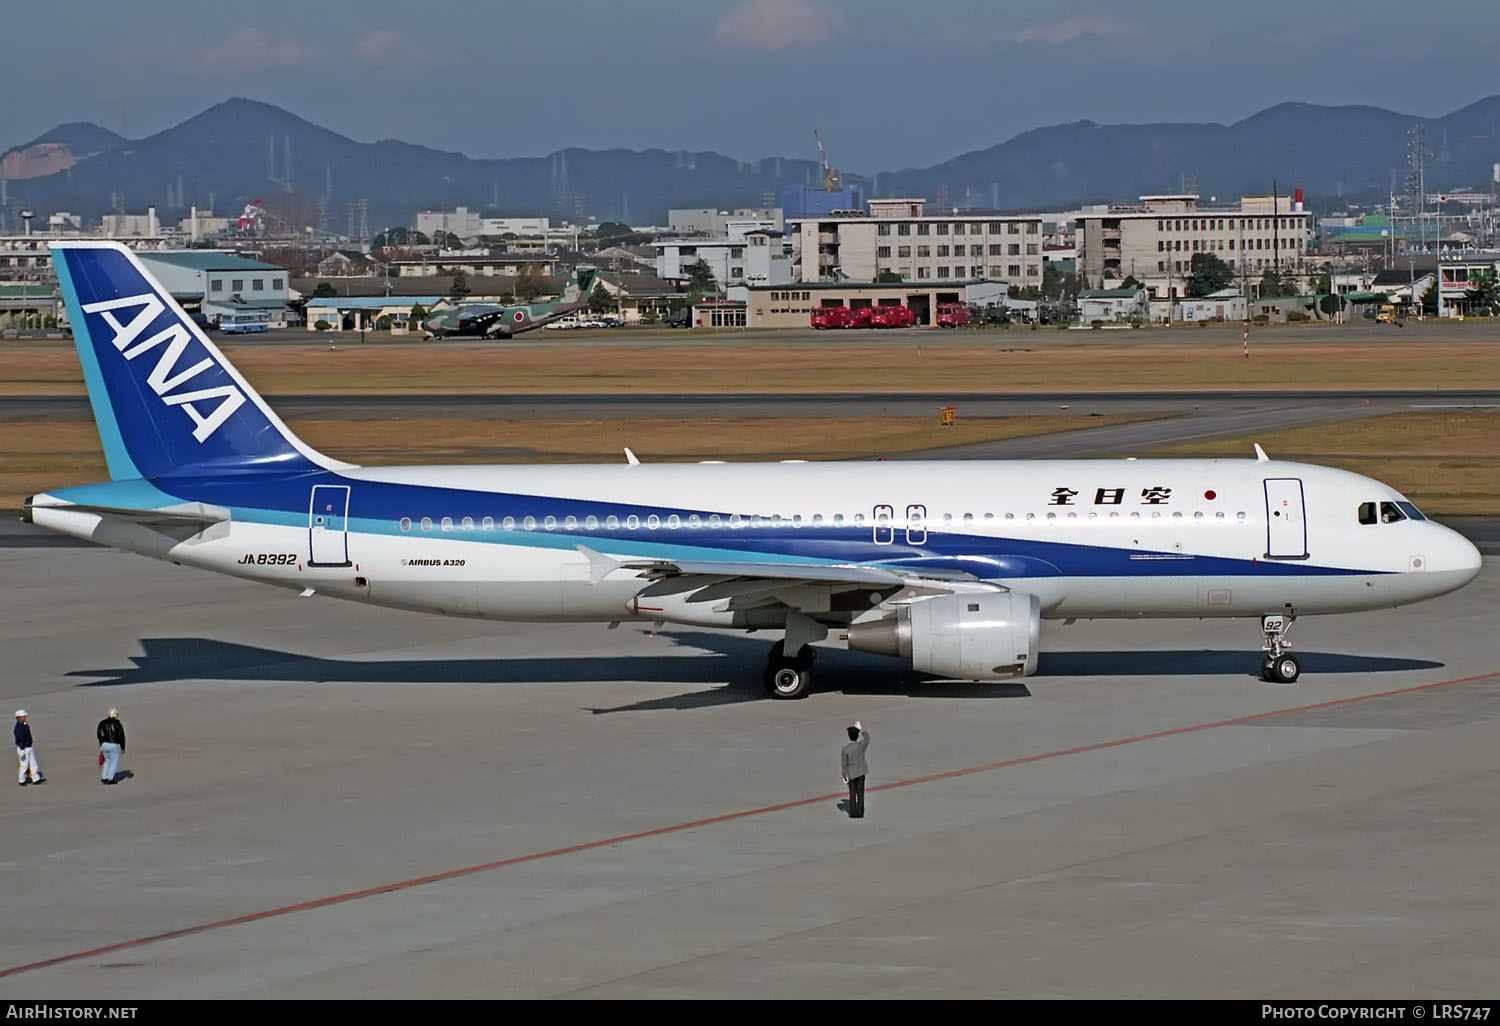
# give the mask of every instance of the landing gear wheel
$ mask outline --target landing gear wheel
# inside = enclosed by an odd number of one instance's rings
[[[809,646],[803,646],[792,660],[784,656],[784,643],[778,642],[772,646],[763,676],[763,683],[766,693],[773,698],[786,700],[805,698],[809,694],[812,678],[811,667],[815,655]]]
[[[1288,655],[1267,660],[1263,667],[1262,674],[1262,679],[1274,683],[1294,683],[1300,675],[1300,664],[1295,657]]]
[[[811,671],[784,661],[778,666],[767,668],[765,680],[767,693],[773,698],[782,699],[797,699],[806,697],[809,692],[811,681]]]

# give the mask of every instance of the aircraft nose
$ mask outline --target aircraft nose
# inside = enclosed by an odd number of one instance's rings
[[[1431,554],[1430,565],[1431,570],[1441,572],[1453,579],[1456,587],[1466,584],[1477,576],[1482,566],[1482,556],[1478,548],[1463,535],[1449,528],[1440,526],[1442,534],[1436,540],[1436,551]]]
[[[1459,552],[1456,558],[1457,569],[1461,570],[1467,575],[1465,583],[1477,576],[1482,566],[1482,557],[1479,549],[1466,538],[1454,532],[1459,543]]]

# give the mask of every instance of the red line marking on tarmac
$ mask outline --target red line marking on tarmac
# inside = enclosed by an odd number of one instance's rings
[[[0,978],[142,946],[305,911],[314,910],[369,897],[483,873],[510,866],[597,849],[823,802],[844,796],[842,791],[645,830],[442,872],[159,933],[0,970]],[[1488,673],[1263,712],[1019,757],[873,786],[868,791],[885,791],[1021,765],[1286,715],[1415,693],[1500,677],[1500,670]]]

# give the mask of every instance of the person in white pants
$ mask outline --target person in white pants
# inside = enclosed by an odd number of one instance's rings
[[[111,708],[105,719],[101,720],[96,729],[96,735],[104,760],[101,770],[101,783],[108,785],[117,783],[118,767],[120,757],[125,748],[125,734],[116,709]]]
[[[46,783],[45,777],[41,774],[36,757],[26,709],[18,709],[15,714],[16,721],[13,732],[18,758],[18,785],[27,786],[28,782],[38,784]]]

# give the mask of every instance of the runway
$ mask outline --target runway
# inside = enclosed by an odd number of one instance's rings
[[[756,345],[855,344],[868,347],[924,343],[989,347],[1023,345],[1028,347],[1178,343],[1182,344],[1239,345],[1244,342],[1244,321],[1090,328],[1019,324],[949,330],[928,326],[899,329],[859,330],[824,330],[802,327],[711,329],[648,328],[527,331],[508,340],[455,337],[429,341],[420,334],[397,335],[371,330],[362,339],[358,332],[318,332],[304,327],[272,330],[261,334],[225,336],[213,330],[209,336],[226,350],[271,346],[360,346],[368,348],[393,345],[433,347],[487,345],[510,348],[538,346],[624,348],[643,346]],[[1461,342],[1494,340],[1496,333],[1494,321],[1482,318],[1409,319],[1399,326],[1376,323],[1372,318],[1359,318],[1344,324],[1316,322],[1250,325],[1249,347],[1307,343],[1390,346],[1413,342]],[[63,336],[28,336],[8,341],[11,349],[41,349],[72,345]]]
[[[1500,651],[1491,639],[1500,572],[1491,567],[1462,592],[1411,609],[1300,620],[1291,634],[1306,668],[1295,686],[1256,680],[1258,632],[1252,621],[1087,622],[1044,625],[1041,673],[1004,686],[935,683],[880,658],[825,650],[814,697],[793,704],[764,700],[756,679],[767,640],[710,631],[486,624],[372,609],[229,580],[96,548],[0,545],[3,698],[28,709],[48,785],[5,792],[0,880],[12,929],[0,941],[0,994],[8,998],[287,997],[1446,997],[1487,992],[1500,969],[1500,901],[1491,882],[1500,782]],[[842,725],[856,717],[872,730],[869,818],[850,822],[835,807]],[[92,727],[109,706],[119,707],[129,737],[121,786],[99,787]],[[1492,554],[1500,538],[1489,520],[1459,523]]]
[[[1083,412],[1193,411],[1258,407],[1352,410],[1377,405],[1381,410],[1481,408],[1500,407],[1500,389],[1436,390],[1425,389],[1309,390],[1246,390],[1057,391],[1008,394],[1003,392],[729,393],[548,394],[544,395],[420,394],[365,395],[357,394],[269,395],[265,400],[285,419],[383,420],[414,417],[441,418],[508,418],[755,417],[928,416],[947,404],[973,416],[1013,416],[1076,409]],[[0,421],[92,419],[86,396],[17,395],[0,397]]]

